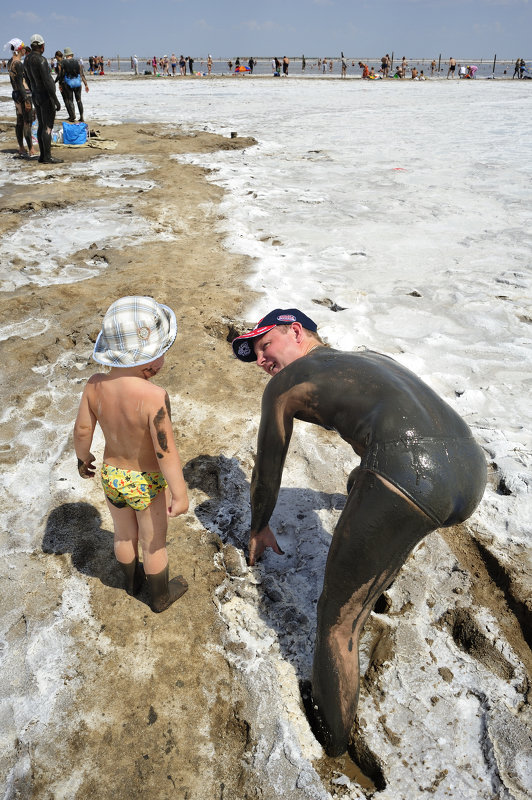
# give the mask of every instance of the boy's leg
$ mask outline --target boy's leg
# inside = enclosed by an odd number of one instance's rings
[[[138,535],[142,550],[144,567],[146,574],[158,574],[168,565],[168,559],[166,547],[166,538],[168,522],[167,511],[166,493],[163,489],[156,496],[147,508],[140,511],[133,512],[136,516],[136,520],[138,527]]]
[[[129,595],[137,595],[140,591],[145,580],[144,571],[138,560],[138,526],[135,512],[128,506],[121,508],[116,507],[106,498],[107,504],[113,520],[114,532],[114,552],[124,575],[124,587]]]
[[[114,531],[114,550],[117,560],[122,563],[130,563],[134,558],[138,558],[138,551],[139,529],[137,521],[136,512],[128,506],[121,508],[114,506],[106,496],[106,501],[113,521]]]
[[[345,751],[356,711],[359,689],[358,645],[363,626],[377,599],[393,579],[416,544],[429,532],[435,529],[435,523],[414,507],[401,495],[391,490],[375,475],[362,469],[357,475],[334,534],[327,561],[323,591],[318,604],[317,633],[312,676],[312,705],[309,716],[315,734],[330,755],[339,755]]]
[[[169,580],[168,558],[166,544],[168,500],[164,489],[157,494],[148,508],[136,512],[139,528],[139,538],[142,549],[144,567],[151,598],[151,607],[154,612],[162,612],[186,592],[188,585],[181,575]]]

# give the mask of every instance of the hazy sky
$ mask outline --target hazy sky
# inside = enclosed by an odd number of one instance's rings
[[[45,38],[47,56],[68,45],[79,55],[101,54],[108,56],[181,54],[201,57],[210,52],[215,57],[283,56],[338,56],[342,49],[348,57],[375,57],[394,51],[396,56],[425,57],[490,58],[496,53],[499,58],[532,58],[532,0],[354,0],[269,0],[265,2],[237,0],[90,0],[76,3],[39,0],[29,3],[14,3],[9,0],[0,0],[0,8],[5,41],[15,35],[27,42],[36,31]]]

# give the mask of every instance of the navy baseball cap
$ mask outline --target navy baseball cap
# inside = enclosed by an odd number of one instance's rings
[[[251,362],[256,361],[256,355],[254,349],[252,340],[263,335],[278,325],[290,325],[295,322],[299,322],[303,328],[313,332],[317,332],[317,324],[302,312],[297,309],[292,308],[290,309],[276,309],[270,312],[258,322],[254,329],[249,332],[235,338],[232,343],[233,350],[236,357],[240,360],[246,362]]]

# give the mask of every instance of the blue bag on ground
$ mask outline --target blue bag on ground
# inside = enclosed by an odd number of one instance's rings
[[[87,123],[83,122],[75,123],[63,122],[63,143],[71,145],[81,145],[86,143],[89,136]]]

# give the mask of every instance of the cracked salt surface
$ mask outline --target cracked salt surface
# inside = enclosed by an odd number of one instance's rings
[[[18,186],[40,184],[44,181],[51,181],[62,183],[69,183],[73,176],[77,178],[85,176],[96,179],[95,183],[100,186],[111,188],[127,188],[148,191],[157,184],[154,180],[141,180],[136,177],[151,169],[151,163],[145,159],[116,155],[97,155],[84,162],[59,165],[55,165],[53,174],[41,168],[36,160],[24,161],[14,159],[7,154],[0,154],[0,187],[14,183]]]
[[[151,222],[122,205],[93,202],[85,204],[81,203],[59,210],[48,210],[36,212],[15,231],[5,236],[0,244],[0,291],[12,291],[24,285],[35,284],[40,286],[71,283],[88,279],[106,267],[107,263],[103,257],[81,261],[85,266],[67,262],[76,252],[89,248],[94,244],[99,248],[140,244],[157,238],[170,239],[172,234],[159,231]]]

